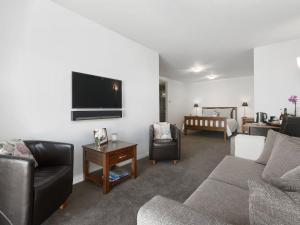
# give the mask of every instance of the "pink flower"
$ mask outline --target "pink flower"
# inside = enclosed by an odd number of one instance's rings
[[[298,100],[298,97],[295,95],[291,95],[288,99],[288,101],[294,104],[296,104]]]

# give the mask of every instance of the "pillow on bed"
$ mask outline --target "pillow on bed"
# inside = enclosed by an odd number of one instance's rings
[[[220,117],[224,117],[228,119],[232,118],[231,117],[231,115],[232,109],[230,108],[226,109],[217,109],[220,114]]]
[[[214,109],[203,109],[203,116],[216,116],[216,110]]]

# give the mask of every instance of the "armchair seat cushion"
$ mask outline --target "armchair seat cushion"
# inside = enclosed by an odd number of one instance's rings
[[[69,169],[69,167],[67,166],[50,166],[48,167],[39,167],[35,169],[34,183],[34,187],[37,188],[39,188],[43,186],[44,185],[49,185],[59,179],[64,176],[64,174],[68,173]]]
[[[42,222],[50,215],[61,205],[65,202],[66,198],[71,194],[72,190],[72,178],[73,170],[71,166],[51,166],[47,167],[40,167],[35,170],[34,181],[34,211],[35,211],[40,213],[34,214],[34,224],[39,224]]]
[[[156,147],[162,148],[160,147],[176,147],[177,145],[177,141],[175,140],[165,139],[161,139],[159,140],[155,140],[153,141],[153,145],[154,149]]]

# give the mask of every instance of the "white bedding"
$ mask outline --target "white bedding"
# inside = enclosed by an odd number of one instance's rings
[[[227,119],[227,136],[230,137],[234,131],[235,132],[238,128],[238,124],[236,120],[234,119]]]

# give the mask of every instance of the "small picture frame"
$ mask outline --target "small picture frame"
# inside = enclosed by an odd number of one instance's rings
[[[106,128],[103,128],[99,129],[94,129],[94,137],[96,145],[98,146],[108,143],[108,137]]]

